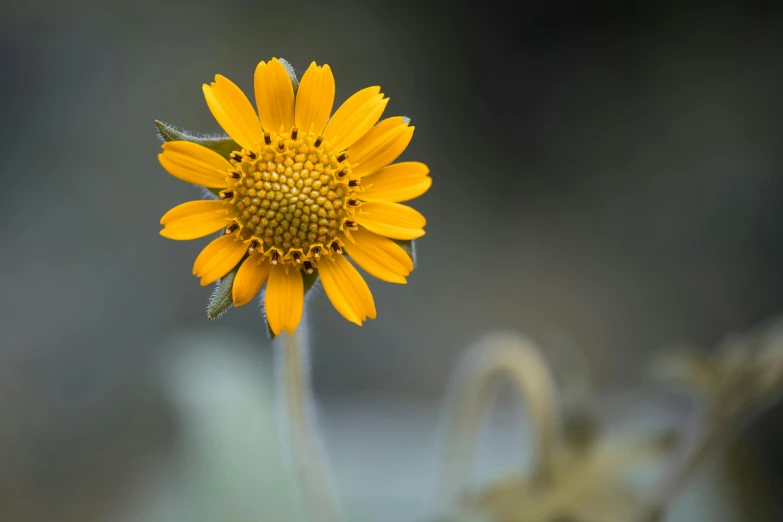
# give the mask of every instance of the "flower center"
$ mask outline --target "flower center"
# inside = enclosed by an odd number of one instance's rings
[[[271,257],[272,263],[303,264],[308,271],[312,270],[310,260],[342,251],[336,241],[339,230],[354,228],[356,224],[350,219],[359,203],[355,196],[356,181],[349,181],[351,170],[346,153],[336,154],[330,150],[330,145],[319,136],[301,133],[294,129],[289,133],[274,135],[266,134],[257,149],[231,153],[230,159],[235,168],[228,173],[230,187],[220,193],[220,197],[238,210],[234,225],[228,226],[227,233],[234,233],[249,244],[250,254],[259,251]]]

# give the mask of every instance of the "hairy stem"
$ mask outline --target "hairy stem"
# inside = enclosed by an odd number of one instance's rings
[[[295,333],[290,335],[284,333],[275,339],[276,363],[276,377],[280,410],[285,422],[282,423],[284,441],[288,443],[290,457],[301,486],[304,506],[309,522],[340,522],[344,519],[337,498],[331,469],[318,433],[314,401],[311,386],[309,366],[309,349],[305,323],[303,319]]]

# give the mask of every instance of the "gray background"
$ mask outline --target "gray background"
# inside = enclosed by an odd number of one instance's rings
[[[221,72],[250,92],[256,62],[282,55],[302,73],[311,60],[331,64],[337,83],[337,103],[366,85],[380,84],[391,100],[386,114],[411,116],[417,132],[403,158],[427,162],[435,179],[431,191],[413,204],[428,217],[427,234],[418,244],[418,267],[405,287],[370,280],[379,316],[360,329],[342,319],[321,294],[309,306],[316,392],[331,403],[382,396],[427,405],[439,399],[456,357],[470,342],[499,327],[527,332],[544,345],[569,341],[586,352],[602,390],[635,385],[653,351],[675,340],[710,346],[728,332],[749,327],[783,310],[783,201],[781,11],[743,5],[705,10],[601,5],[576,9],[554,3],[523,4],[513,17],[502,3],[298,2],[8,2],[0,2],[0,289],[0,506],[11,514],[1,520],[44,520],[56,508],[64,521],[86,495],[78,520],[103,520],[101,505],[114,510],[113,476],[130,481],[145,459],[166,459],[182,430],[158,369],[175,339],[185,334],[246,341],[263,357],[271,350],[257,306],[247,305],[210,324],[204,315],[208,293],[189,272],[204,241],[174,242],[158,236],[160,215],[199,194],[159,167],[155,118],[205,133],[219,130],[202,99],[201,84]],[[783,430],[771,412],[749,436],[773,473],[780,460],[773,443]]]

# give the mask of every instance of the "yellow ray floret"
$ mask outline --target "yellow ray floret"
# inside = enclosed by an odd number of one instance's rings
[[[350,237],[344,234],[342,238],[344,242],[346,252],[359,266],[370,274],[382,280],[393,283],[406,284],[406,278],[413,270],[413,263],[407,252],[392,240],[364,229],[358,229],[350,233]]]
[[[161,218],[160,223],[165,227],[160,234],[170,239],[185,240],[200,238],[227,227],[237,214],[237,209],[225,206],[221,201],[208,200],[206,201],[193,201],[182,204],[169,211]]]
[[[401,117],[394,117],[383,120],[376,125],[348,149],[351,159],[358,164],[352,173],[356,177],[363,177],[374,173],[394,161],[405,150],[412,138],[415,127],[410,127],[405,119]]]
[[[314,132],[316,135],[320,135],[328,122],[334,102],[335,88],[335,82],[331,70],[327,64],[319,68],[314,61],[303,76],[296,96],[295,117],[296,126],[301,129]]]
[[[249,256],[242,264],[237,272],[232,289],[232,293],[233,301],[235,306],[241,306],[249,302],[257,295],[265,281],[268,279],[272,265],[264,260],[263,256]]]
[[[428,176],[429,170],[425,164],[417,162],[404,162],[385,167],[376,173],[362,179],[363,190],[362,199],[366,201],[378,201],[401,202],[412,200],[424,194],[430,187],[433,180]]]
[[[203,86],[203,90],[207,104],[215,118],[228,135],[244,148],[252,148],[260,139],[262,135],[261,123],[246,96],[236,85],[226,78],[217,74],[213,83]]]
[[[294,109],[294,94],[292,85],[289,75],[281,63],[274,58],[268,64],[264,62],[259,63],[255,72],[254,80],[256,103],[261,124],[264,130],[268,132],[279,132],[283,130],[289,130],[295,126]]]
[[[277,334],[285,330],[291,333],[295,330],[301,318],[304,304],[303,281],[300,272],[280,265],[272,265],[271,271],[267,285],[265,299],[265,307],[268,321],[271,329]]]
[[[356,222],[367,229],[376,233],[393,239],[408,240],[419,238],[425,234],[423,227],[426,225],[426,219],[417,211],[410,207],[401,204],[384,201],[371,201],[363,203],[361,210],[355,217]]]
[[[367,317],[374,319],[376,315],[375,304],[371,293],[365,281],[355,268],[342,256],[337,256],[319,265],[319,271],[325,292],[336,309],[348,320],[360,326]]]
[[[162,144],[163,153],[159,154],[159,160],[163,167],[172,175],[186,182],[209,188],[213,187],[220,188],[227,186],[225,179],[227,170],[231,167],[230,163],[215,152],[195,143],[179,141]]]

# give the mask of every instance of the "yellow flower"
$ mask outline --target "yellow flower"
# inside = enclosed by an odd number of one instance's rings
[[[400,203],[418,197],[432,185],[427,166],[414,161],[391,165],[410,143],[414,129],[404,117],[393,117],[378,121],[388,101],[378,87],[368,87],[348,98],[330,119],[336,89],[331,69],[313,62],[304,74],[296,94],[286,68],[276,59],[259,63],[254,76],[256,112],[243,92],[227,78],[217,75],[214,83],[202,86],[208,107],[221,127],[241,148],[226,158],[199,144],[186,141],[165,142],[159,161],[170,174],[184,181],[219,191],[220,200],[189,201],[174,208],[161,218],[161,235],[170,239],[187,240],[202,237],[223,229],[225,233],[206,246],[195,261],[193,272],[204,286],[219,279],[239,265],[232,289],[235,307],[249,303],[266,282],[265,309],[272,332],[294,331],[302,315],[304,296],[302,271],[320,276],[325,291],[335,308],[348,320],[358,325],[377,316],[373,297],[364,279],[346,258],[346,254],[371,275],[388,282],[404,284],[413,267],[410,257],[394,240],[411,240],[424,235],[425,218],[417,211]]]

